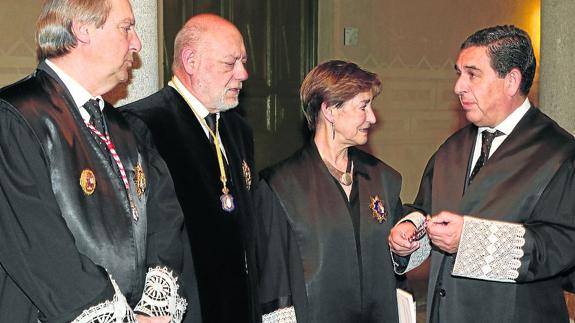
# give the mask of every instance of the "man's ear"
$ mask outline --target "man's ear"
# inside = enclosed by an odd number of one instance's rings
[[[90,24],[85,22],[81,22],[76,20],[73,20],[71,28],[74,35],[79,43],[89,44],[90,42]]]
[[[522,75],[518,68],[513,68],[505,77],[505,90],[507,95],[510,96],[514,96],[520,92],[520,88],[522,79]]]
[[[322,116],[330,123],[332,123],[334,122],[334,118],[333,113],[334,106],[328,106],[328,104],[324,101],[323,103],[322,101],[321,108],[320,106]]]
[[[180,56],[181,62],[182,60],[182,65],[187,74],[195,74],[195,72],[198,66],[198,55],[197,50],[194,49],[190,47],[185,47],[182,51]]]

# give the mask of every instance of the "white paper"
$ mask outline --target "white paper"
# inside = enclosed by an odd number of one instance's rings
[[[397,288],[397,298],[399,319],[399,323],[416,323],[416,304],[414,300],[412,295],[404,290]]]

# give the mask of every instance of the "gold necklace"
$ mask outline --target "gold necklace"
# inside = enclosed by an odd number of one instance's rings
[[[198,119],[210,133],[214,139],[214,143],[219,167],[220,173],[220,180],[222,184],[222,195],[220,196],[221,206],[224,211],[229,212],[234,211],[235,207],[234,199],[227,187],[227,178],[224,165],[223,158],[220,145],[219,130],[219,117],[216,121],[216,132],[214,133],[203,118],[199,114],[188,100],[181,89],[179,87],[175,75],[172,79],[172,83],[173,83],[176,90],[179,93],[189,106]]]
[[[322,158],[323,161],[331,175],[338,180],[338,182],[345,186],[349,186],[352,184],[353,178],[352,173],[351,175],[351,170],[353,162],[350,158],[348,153],[348,160],[345,173],[341,171],[335,167],[329,162],[326,159]]]

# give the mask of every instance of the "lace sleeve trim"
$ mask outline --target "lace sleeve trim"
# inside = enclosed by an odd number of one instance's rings
[[[77,318],[72,321],[72,323],[137,323],[133,312],[119,288],[114,280],[110,277],[115,292],[112,300],[108,300],[93,306],[83,311]]]
[[[262,318],[262,323],[297,323],[294,306],[285,307],[263,315]]]
[[[418,229],[423,225],[425,221],[425,217],[421,212],[415,211],[410,213],[401,219],[398,223],[400,223],[408,221],[412,222]]]
[[[519,274],[519,269],[521,265],[520,259],[524,254],[522,249],[525,244],[525,229],[523,225],[511,223],[476,218],[469,216],[465,216],[459,249],[456,258],[452,275],[492,281],[509,282],[515,282]]]
[[[137,305],[134,311],[145,314],[149,316],[171,316],[171,322],[176,323],[181,322],[182,318],[187,306],[186,299],[178,295],[179,286],[177,283],[177,279],[168,268],[159,266],[149,269],[146,275],[146,280],[142,297],[140,301]]]
[[[392,260],[394,264],[394,271],[398,274],[403,274],[419,266],[424,261],[429,257],[431,250],[431,245],[428,237],[426,233],[419,241],[421,246],[417,250],[410,255],[409,262],[406,268],[402,270],[399,269],[399,265],[395,263],[392,254]],[[419,230],[424,224],[425,220],[425,216],[419,212],[415,211],[407,215],[402,219],[397,224],[407,221],[412,222]]]

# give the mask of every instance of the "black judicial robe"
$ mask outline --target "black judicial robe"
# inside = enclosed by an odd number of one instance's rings
[[[68,322],[77,317],[86,309],[112,299],[114,292],[109,276],[113,278],[132,308],[142,297],[147,267],[166,266],[176,277],[181,273],[184,254],[182,247],[183,217],[177,201],[173,196],[173,186],[166,166],[153,148],[136,138],[121,115],[108,104],[104,110],[109,133],[126,170],[131,189],[128,193],[120,177],[114,170],[109,158],[83,121],[69,93],[46,63],[41,63],[35,73],[23,80],[0,90],[0,322]],[[96,180],[94,192],[87,194],[80,184],[80,177],[84,170],[92,171]],[[143,194],[137,193],[136,165],[141,165],[147,181]],[[140,219],[134,223],[127,193],[132,195]]]
[[[428,300],[428,320],[433,322],[437,319],[441,322],[569,322],[561,284],[561,275],[575,265],[575,252],[573,248],[575,241],[575,145],[573,137],[538,109],[531,107],[499,148],[495,151],[469,186],[465,186],[477,130],[476,126],[470,125],[459,130],[444,143],[430,160],[424,173],[419,193],[414,206],[429,214],[435,214],[443,209],[475,217],[523,224],[526,229],[523,254],[516,283],[490,281],[451,276],[455,255],[449,255],[432,248]]]
[[[139,118],[147,125],[158,150],[168,166],[173,179],[177,195],[183,210],[193,255],[203,320],[207,322],[256,322],[259,318],[256,292],[257,283],[253,242],[252,207],[251,193],[254,164],[253,149],[253,139],[250,127],[237,112],[233,110],[220,113],[219,130],[226,153],[228,164],[228,185],[234,198],[236,209],[230,213],[222,210],[220,199],[222,185],[220,181],[220,173],[214,147],[209,141],[191,109],[175,89],[169,86],[148,97],[119,109],[124,113]]]
[[[354,180],[359,191],[359,246],[357,246],[352,219],[341,191],[325,166],[314,143],[310,143],[285,161],[262,172],[256,196],[259,223],[258,260],[260,271],[260,297],[264,314],[293,305],[298,323],[313,322],[397,322],[396,280],[387,241],[390,229],[401,216],[402,208],[400,199],[401,177],[395,170],[367,153],[352,147],[350,153],[354,167]],[[386,214],[386,220],[380,223],[374,218],[370,207],[371,199],[376,197],[382,201]]]

